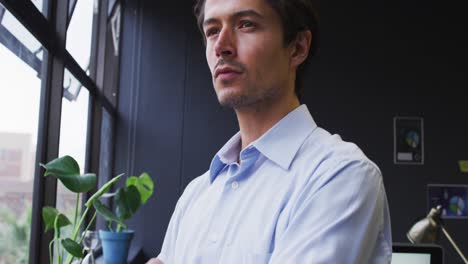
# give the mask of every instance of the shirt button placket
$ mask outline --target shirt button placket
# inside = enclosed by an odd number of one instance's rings
[[[234,189],[234,190],[238,188],[239,187],[239,183],[237,181],[233,181],[231,184],[232,189]]]

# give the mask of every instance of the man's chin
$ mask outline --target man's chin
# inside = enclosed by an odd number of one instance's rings
[[[228,108],[236,109],[247,106],[253,104],[252,99],[244,95],[232,95],[228,96],[218,96],[218,100],[221,106]]]

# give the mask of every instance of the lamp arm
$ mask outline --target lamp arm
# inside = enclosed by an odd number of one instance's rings
[[[449,234],[442,225],[441,228],[444,234],[450,242],[454,248],[455,248],[457,252],[464,261],[465,264],[468,264],[468,262],[466,258],[456,244]]]

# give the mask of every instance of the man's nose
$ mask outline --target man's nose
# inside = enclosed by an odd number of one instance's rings
[[[216,56],[219,57],[234,57],[236,56],[236,52],[233,34],[229,29],[225,28],[220,31],[218,37],[216,41],[215,48]]]

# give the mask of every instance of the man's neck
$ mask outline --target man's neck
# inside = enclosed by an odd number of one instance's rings
[[[281,100],[273,101],[263,101],[254,105],[235,110],[237,116],[240,129],[242,143],[241,148],[242,150],[252,142],[259,138],[285,116],[300,105],[299,101],[295,95],[287,98],[282,98]]]

